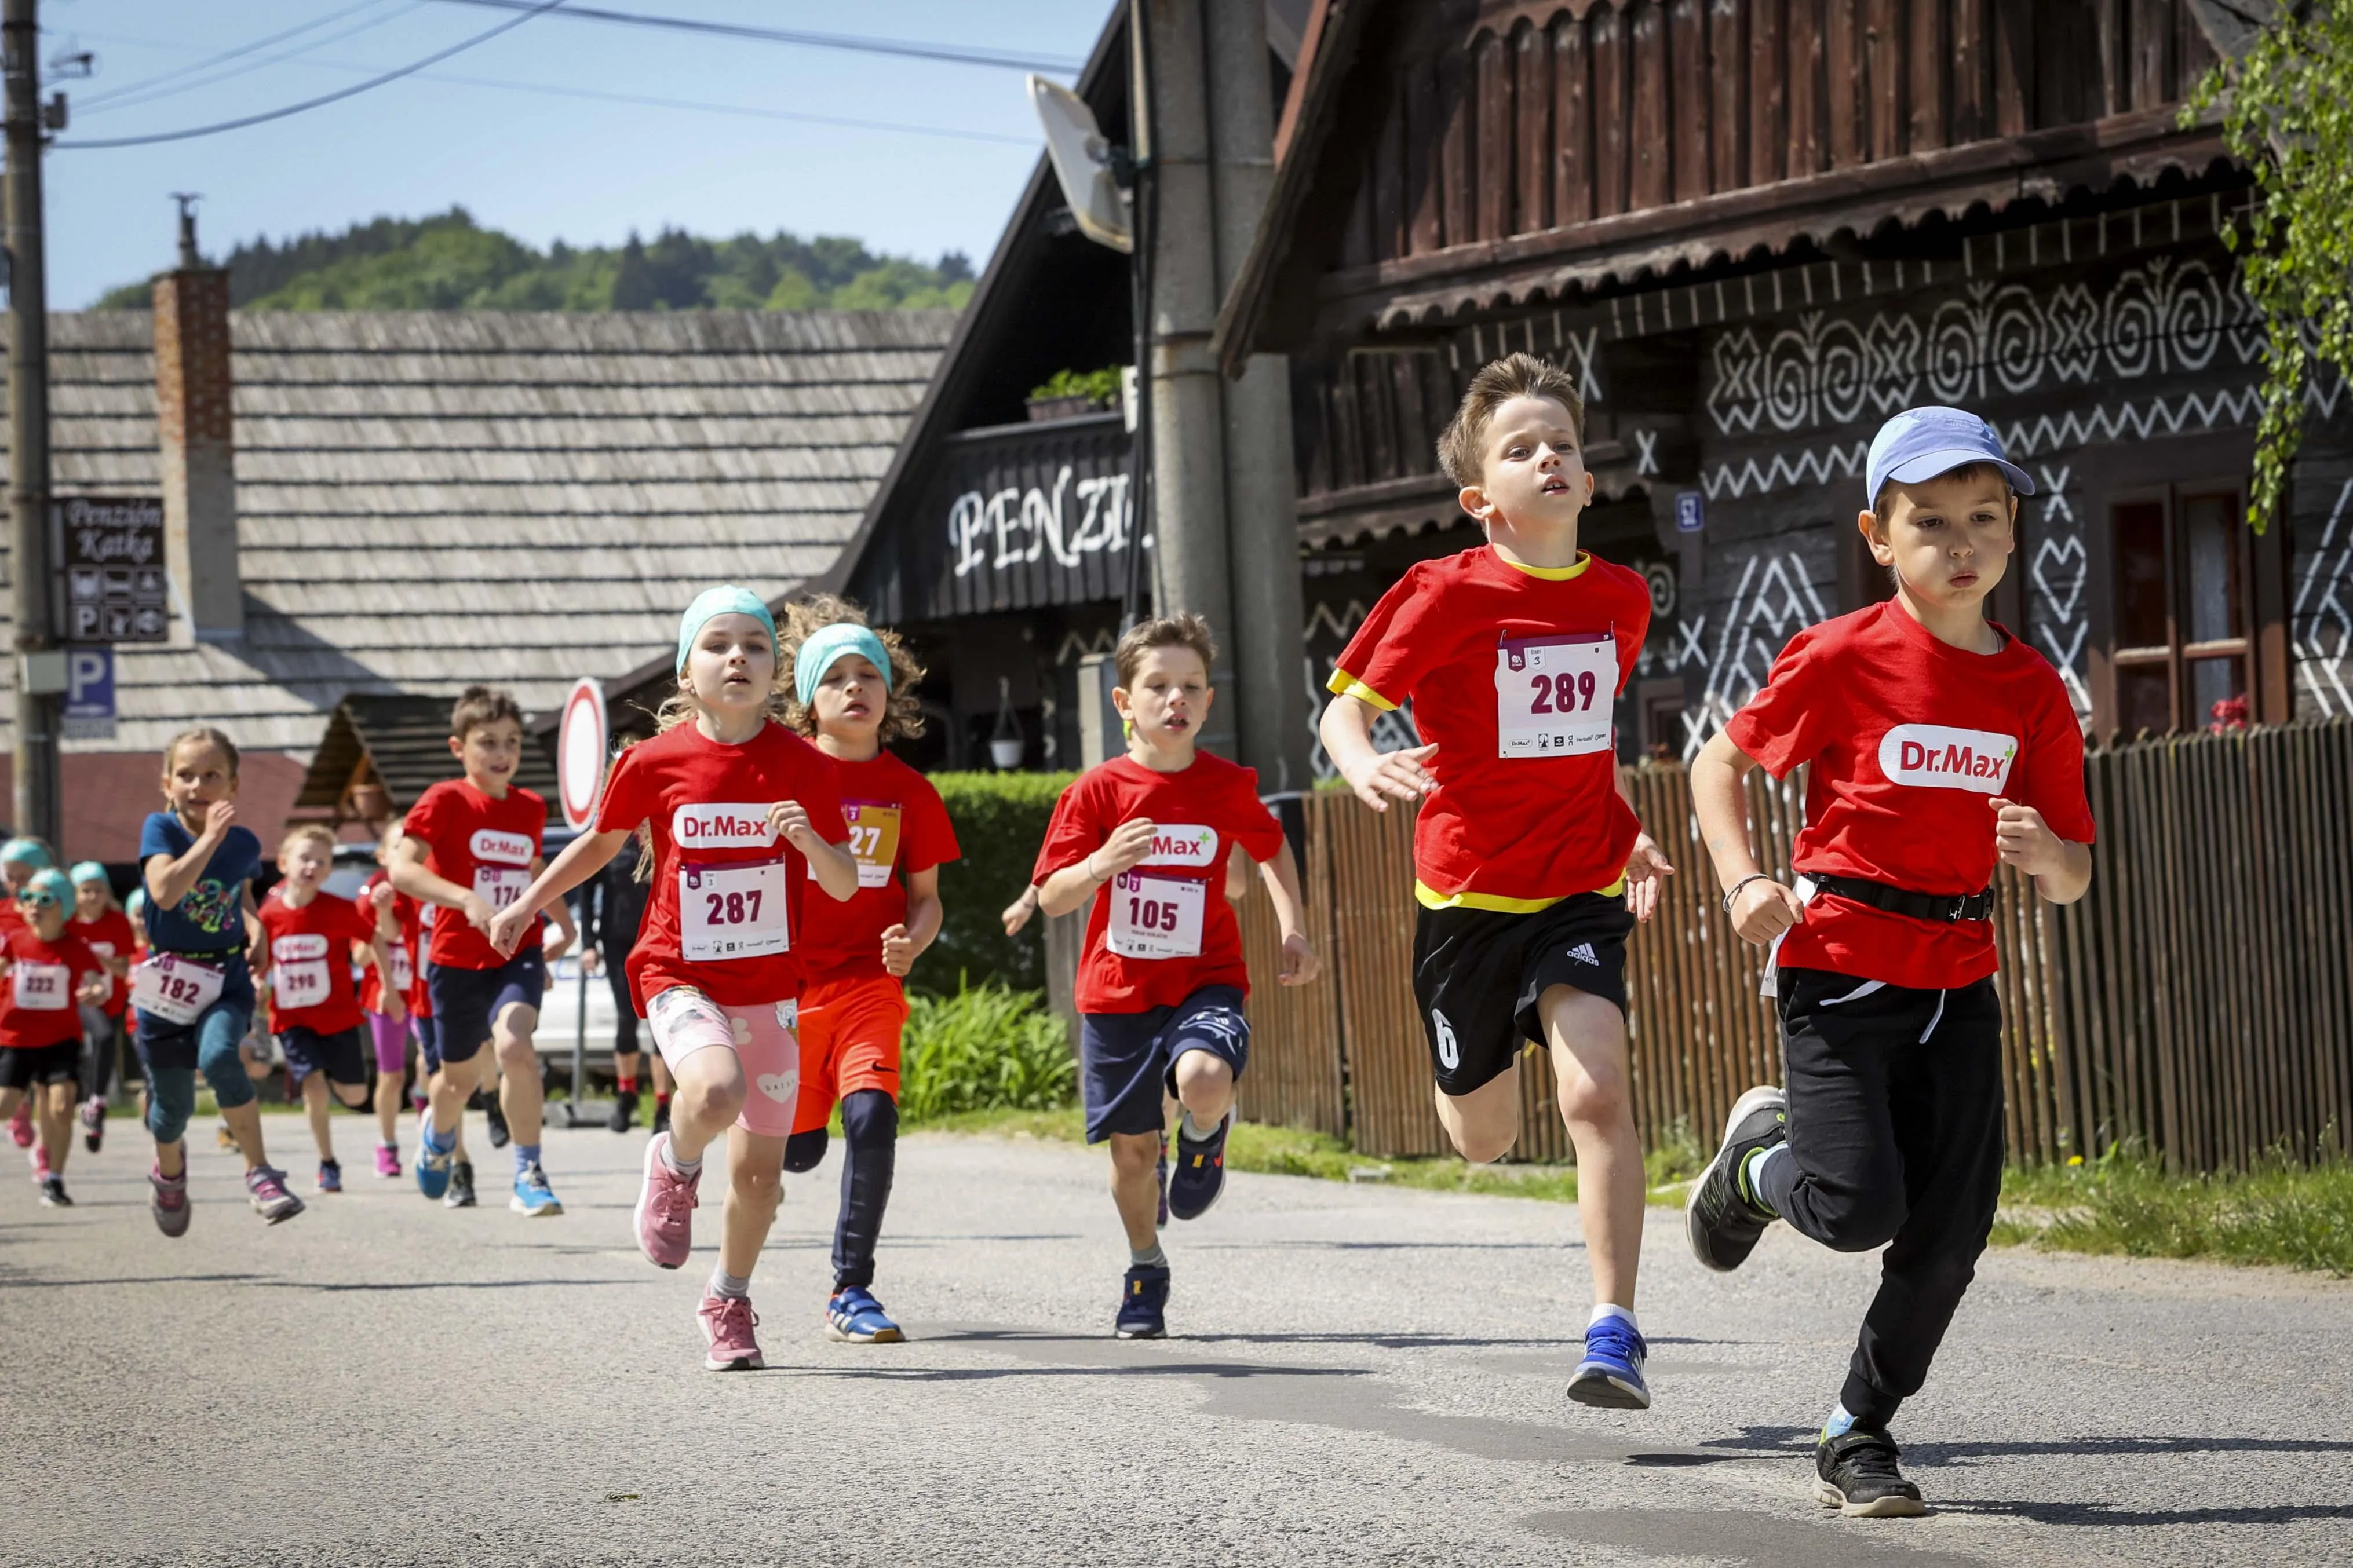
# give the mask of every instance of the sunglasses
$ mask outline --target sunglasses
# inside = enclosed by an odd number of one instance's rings
[[[43,889],[28,887],[17,889],[16,896],[18,902],[23,904],[38,905],[46,904],[55,907],[62,907],[54,894]]]

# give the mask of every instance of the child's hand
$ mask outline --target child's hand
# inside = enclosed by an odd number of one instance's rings
[[[1369,759],[1361,760],[1343,775],[1358,798],[1376,811],[1388,811],[1389,798],[1410,801],[1434,792],[1439,784],[1424,765],[1439,747],[1434,743],[1391,752],[1372,753]]]
[[[1124,823],[1112,834],[1108,842],[1088,858],[1087,865],[1091,874],[1106,881],[1135,867],[1150,856],[1156,825],[1148,818],[1135,818]]]
[[[1286,934],[1282,940],[1278,983],[1288,987],[1310,984],[1319,976],[1321,970],[1320,960],[1303,934]]]
[[[776,803],[769,808],[768,820],[772,832],[789,842],[806,856],[814,847],[822,842],[815,833],[807,812],[797,801],[786,800]]]
[[[473,928],[489,937],[498,918],[497,913],[480,894],[470,891],[465,893],[457,909]]]
[[[561,958],[569,949],[574,939],[573,933],[557,925],[552,928],[543,943],[543,954],[544,962],[552,964]]]
[[[519,945],[525,924],[531,917],[525,915],[519,902],[498,914],[490,921],[485,932],[490,942],[502,958],[511,957]]]
[[[372,906],[380,912],[390,909],[396,896],[396,890],[387,880],[376,884],[370,896]]]
[[[1804,918],[1804,904],[1791,889],[1768,878],[1747,881],[1732,902],[1731,916],[1736,933],[1745,941],[1757,946],[1767,946]]]
[[[223,837],[235,824],[237,814],[233,800],[224,798],[211,804],[207,810],[206,825],[203,837],[217,840]]]
[[[383,987],[381,998],[382,1016],[391,1021],[397,1023],[405,1021],[406,1016],[406,1008],[402,995],[387,984]]]
[[[2065,869],[2064,842],[2049,827],[2038,810],[1997,796],[1989,803],[1997,814],[1995,838],[2000,860],[2036,877]]]
[[[1001,912],[1000,919],[1008,938],[1016,935],[1024,929],[1036,913],[1039,906],[1036,889],[1032,886]]]
[[[1625,868],[1627,907],[1640,921],[1649,921],[1657,911],[1662,893],[1662,878],[1674,874],[1674,868],[1669,863],[1653,839],[1646,833],[1639,833]]]
[[[94,1005],[105,1002],[110,991],[110,984],[103,976],[94,974],[85,980],[76,992],[76,999],[79,1004]]]
[[[881,933],[882,959],[887,973],[895,978],[902,978],[909,973],[915,955],[914,945],[905,925],[900,922],[888,928]]]

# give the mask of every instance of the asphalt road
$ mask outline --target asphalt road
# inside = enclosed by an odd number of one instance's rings
[[[12,1480],[0,1509],[0,1562],[30,1563],[415,1564],[719,1563],[1626,1563],[1874,1564],[2347,1563],[2353,1535],[2353,1286],[2292,1274],[1997,1253],[1983,1267],[1931,1384],[1897,1429],[1936,1512],[1922,1521],[1840,1521],[1810,1502],[1810,1431],[1833,1395],[1876,1266],[1776,1234],[1733,1280],[1704,1275],[1682,1250],[1677,1214],[1653,1211],[1642,1301],[1659,1404],[1649,1414],[1591,1413],[1563,1399],[1585,1315],[1574,1212],[1549,1205],[1240,1174],[1210,1216],[1170,1230],[1176,1289],[1167,1342],[1124,1345],[1108,1335],[1123,1258],[1098,1154],[1032,1142],[913,1137],[904,1145],[880,1292],[916,1338],[898,1347],[835,1346],[818,1332],[837,1165],[797,1182],[755,1286],[770,1372],[706,1374],[691,1315],[710,1250],[675,1275],[644,1264],[628,1241],[638,1138],[551,1133],[547,1162],[568,1215],[533,1223],[495,1205],[455,1215],[372,1175],[274,1230],[241,1205],[228,1155],[198,1152],[193,1233],[174,1244],[152,1229],[134,1143],[73,1160],[74,1210],[43,1211],[21,1179],[0,1187],[0,1436]],[[338,1121],[348,1159],[367,1148],[357,1119]]]

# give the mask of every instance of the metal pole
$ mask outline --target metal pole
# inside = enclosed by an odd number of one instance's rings
[[[586,951],[585,945],[575,958],[578,979],[576,997],[575,1036],[572,1068],[572,1081],[567,1115],[567,1125],[577,1126],[586,1124],[580,1110],[584,1098],[586,1077],[586,1019],[588,1002],[588,978],[586,966]]]
[[[33,655],[53,655],[38,664],[56,663],[48,513],[50,470],[47,366],[45,260],[40,164],[42,132],[38,74],[37,0],[5,0],[0,10],[0,51],[5,51],[5,245],[7,255],[11,339],[9,347],[11,554],[11,592],[16,652],[13,809],[16,831],[37,835],[58,847],[61,837],[58,736],[61,721],[62,672],[35,671]]]

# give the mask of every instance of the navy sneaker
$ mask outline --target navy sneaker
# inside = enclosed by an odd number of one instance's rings
[[[1755,1200],[1747,1190],[1743,1173],[1751,1155],[1786,1142],[1788,1100],[1783,1089],[1761,1085],[1744,1093],[1732,1107],[1721,1146],[1706,1169],[1692,1185],[1686,1199],[1686,1238],[1697,1260],[1713,1271],[1728,1272],[1746,1261],[1767,1227],[1778,1215]]]
[[[491,1143],[493,1149],[504,1148],[511,1142],[511,1131],[496,1093],[487,1093],[482,1096],[484,1112]]]
[[[836,1290],[827,1308],[827,1336],[833,1341],[855,1343],[896,1343],[904,1341],[904,1334],[866,1288],[853,1286]]]
[[[446,1191],[442,1200],[446,1208],[453,1210],[477,1206],[478,1200],[475,1187],[473,1168],[468,1160],[454,1157],[446,1175]]]
[[[1605,1409],[1648,1409],[1652,1401],[1641,1371],[1647,1355],[1647,1343],[1630,1322],[1614,1314],[1604,1317],[1587,1330],[1584,1354],[1568,1388],[1569,1398],[1578,1403]]]
[[[1175,1219],[1189,1221],[1207,1212],[1219,1197],[1224,1183],[1223,1156],[1233,1117],[1230,1108],[1209,1140],[1196,1142],[1187,1136],[1181,1121],[1176,1141],[1176,1160],[1167,1183],[1166,1198],[1169,1213]]]
[[[1171,1271],[1166,1265],[1133,1265],[1125,1273],[1120,1307],[1115,1321],[1115,1336],[1124,1339],[1156,1339],[1166,1337],[1165,1309],[1170,1290]]]

